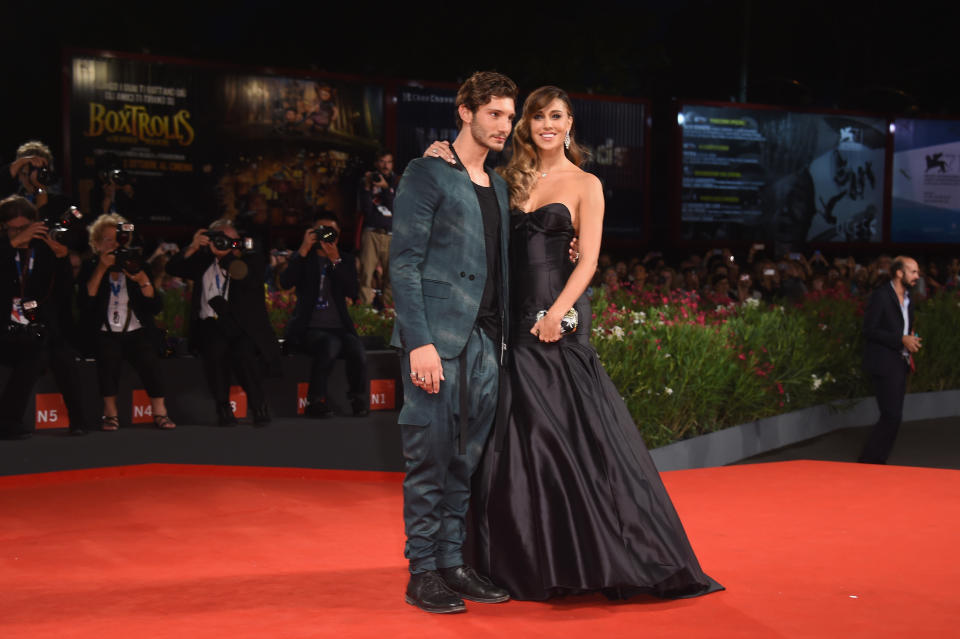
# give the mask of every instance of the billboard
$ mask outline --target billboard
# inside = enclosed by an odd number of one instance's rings
[[[737,105],[712,105],[684,104],[679,111],[681,155],[680,201],[681,233],[685,240],[747,241],[771,243],[778,254],[796,250],[808,243],[837,242],[877,242],[881,241],[887,122],[882,118],[839,112],[805,112]]]
[[[904,119],[895,120],[890,239],[895,242],[945,243],[960,243],[960,121],[954,120]]]
[[[202,224],[223,214],[234,218],[240,223],[261,227],[301,224],[312,209],[319,206],[338,213],[348,226],[355,211],[356,172],[369,163],[383,136],[383,90],[380,86],[323,77],[289,77],[248,73],[216,67],[150,59],[75,54],[69,59],[69,138],[74,190],[86,210],[95,215],[113,210],[136,222]]]

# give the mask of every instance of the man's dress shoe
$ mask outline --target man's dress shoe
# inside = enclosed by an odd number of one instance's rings
[[[497,603],[504,602],[510,599],[509,593],[504,589],[495,585],[487,578],[479,574],[472,568],[462,565],[452,568],[440,569],[439,573],[446,585],[466,600],[482,603]]]
[[[463,600],[444,583],[444,581],[436,571],[428,571],[422,573],[412,574],[408,583],[405,599],[407,603],[418,607],[428,612],[435,613],[457,613],[466,611],[466,607]]]

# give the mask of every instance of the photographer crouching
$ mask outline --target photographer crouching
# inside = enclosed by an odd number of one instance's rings
[[[306,230],[299,250],[290,257],[287,268],[278,276],[283,288],[296,287],[297,305],[286,329],[286,338],[291,347],[312,357],[312,362],[305,415],[309,417],[328,417],[334,412],[327,402],[327,379],[335,359],[342,354],[345,360],[350,404],[355,417],[369,414],[369,386],[367,376],[366,354],[347,309],[346,298],[356,299],[358,292],[358,281],[354,258],[350,255],[341,256],[337,243],[339,236],[339,224],[330,213],[319,213],[313,226]]]
[[[49,237],[47,224],[39,220],[36,207],[24,197],[14,195],[0,201],[0,219],[4,232],[0,242],[0,307],[6,309],[0,327],[0,361],[11,368],[11,375],[0,396],[0,439],[26,439],[33,434],[33,425],[24,425],[24,415],[36,382],[43,372],[51,356],[51,346],[62,342],[58,324],[62,308],[57,298],[70,295],[71,280],[65,247]],[[71,432],[83,434],[82,411],[77,410],[78,389],[66,375],[58,375],[58,381],[71,408]],[[55,373],[69,373],[66,367],[56,366]],[[55,252],[55,248],[64,254],[59,258]]]
[[[116,431],[119,427],[117,400],[122,360],[128,361],[138,374],[150,399],[154,426],[163,429],[172,429],[176,425],[166,414],[164,382],[159,370],[159,353],[161,346],[161,335],[154,322],[154,316],[162,310],[162,300],[144,267],[142,253],[132,246],[134,226],[115,213],[98,216],[89,229],[89,240],[94,256],[83,265],[79,278],[82,334],[95,353],[99,385],[103,402],[103,415],[100,428],[105,431]]]
[[[205,229],[198,230],[187,248],[171,258],[165,269],[171,275],[190,280],[194,282],[189,331],[190,348],[201,355],[206,376],[214,397],[218,424],[225,427],[238,424],[229,400],[231,370],[235,371],[251,405],[255,425],[267,425],[271,419],[263,387],[264,365],[268,372],[278,372],[280,367],[280,349],[267,315],[264,290],[264,257],[243,240],[229,219],[219,219]]]

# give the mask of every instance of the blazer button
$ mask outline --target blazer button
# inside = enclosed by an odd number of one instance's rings
[[[461,278],[466,276],[466,273],[465,272],[461,272],[460,275]]]
[[[471,275],[469,275],[468,279],[472,281],[473,279],[474,281],[475,277],[472,273]]]

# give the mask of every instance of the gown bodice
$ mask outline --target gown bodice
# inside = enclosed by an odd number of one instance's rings
[[[548,309],[560,294],[575,266],[569,259],[568,253],[570,241],[575,234],[569,209],[562,203],[549,203],[527,214],[515,209],[511,214],[510,258],[511,270],[511,334],[517,339],[536,339],[528,332],[535,322],[537,311]],[[586,343],[590,333],[590,307],[588,298],[583,293],[576,303],[580,324],[575,334],[563,337]]]

